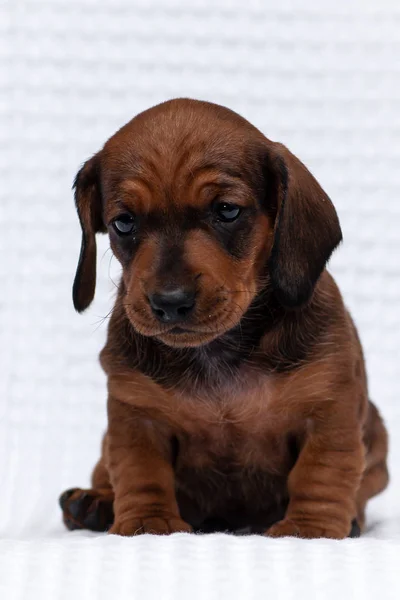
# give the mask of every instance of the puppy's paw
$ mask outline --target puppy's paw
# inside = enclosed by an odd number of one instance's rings
[[[166,535],[179,532],[184,532],[188,533],[192,532],[192,528],[184,521],[177,517],[165,516],[144,516],[144,517],[128,519],[121,521],[117,519],[109,531],[112,534],[124,536],[134,536],[144,534]]]
[[[58,501],[63,512],[63,521],[68,530],[87,529],[99,532],[105,532],[111,527],[114,518],[113,511],[113,495],[112,491],[102,493],[101,491],[92,489],[84,490],[77,488],[66,490],[60,497]]]
[[[269,537],[279,538],[280,537],[295,537],[307,539],[323,538],[338,539],[345,539],[349,534],[349,532],[340,527],[307,524],[288,519],[283,519],[268,529],[265,535]]]

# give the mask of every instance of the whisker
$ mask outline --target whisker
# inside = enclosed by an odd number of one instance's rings
[[[111,308],[109,312],[105,316],[101,317],[99,317],[99,321],[97,321],[92,325],[97,325],[94,330],[93,333],[95,333],[107,319],[111,318],[111,313],[113,312],[113,308]]]
[[[108,267],[108,276],[111,281],[117,290],[119,287],[112,278],[110,272],[112,259],[114,258],[114,254],[112,252],[110,259]],[[110,249],[111,251],[111,248]]]
[[[104,258],[107,253],[108,252],[112,252],[110,245],[105,251],[102,256],[100,260],[100,262],[102,262]]]

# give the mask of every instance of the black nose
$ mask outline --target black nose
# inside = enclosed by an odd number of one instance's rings
[[[153,312],[157,319],[165,323],[177,323],[185,320],[193,310],[195,303],[195,292],[181,288],[177,288],[170,290],[166,290],[154,293],[149,296],[149,301]]]

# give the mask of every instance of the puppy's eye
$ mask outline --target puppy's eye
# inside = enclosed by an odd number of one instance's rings
[[[130,234],[134,230],[135,220],[133,216],[127,213],[125,213],[117,217],[112,223],[115,230],[121,236]]]
[[[223,222],[234,222],[240,215],[242,208],[234,204],[223,202],[224,203],[219,203],[215,206],[214,210],[218,219]]]

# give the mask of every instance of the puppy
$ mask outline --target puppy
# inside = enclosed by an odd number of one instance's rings
[[[368,398],[364,360],[357,333],[337,287],[324,265],[343,237],[332,202],[305,166],[282,145],[271,141],[239,115],[219,105],[178,98],[141,113],[121,129],[79,170],[74,184],[77,210],[82,228],[82,246],[72,295],[77,312],[85,310],[94,299],[96,274],[96,232],[108,233],[112,250],[122,266],[122,276],[100,361],[108,377],[108,428],[103,441],[101,458],[94,470],[91,490],[69,489],[60,498],[64,521],[68,529],[83,528],[123,535],[201,531],[259,532],[274,537],[285,536],[343,538],[363,530],[367,500],[387,487],[387,433],[377,410]]]

